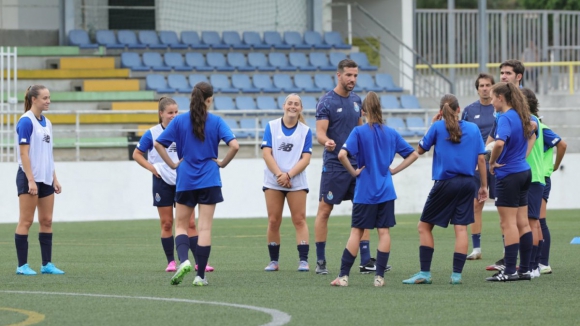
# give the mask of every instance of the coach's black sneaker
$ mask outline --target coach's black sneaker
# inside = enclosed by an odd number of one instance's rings
[[[526,280],[530,281],[531,279],[531,272],[529,271],[525,273],[517,272],[517,274],[519,278],[519,280]]]
[[[513,274],[507,274],[503,272],[505,271],[501,271],[490,277],[486,278],[486,281],[495,282],[500,282],[519,281],[520,279],[519,275],[517,272]]]
[[[505,262],[503,257],[502,259],[498,260],[495,264],[487,266],[486,269],[486,270],[491,271],[497,270],[498,271],[503,271],[505,268]]]
[[[326,265],[326,261],[324,260],[319,260],[318,262],[317,260],[316,270],[316,274],[327,275],[328,273],[328,271]]]
[[[361,275],[362,274],[368,274],[376,271],[376,259],[374,258],[370,258],[370,260],[364,265],[360,265],[359,267]]]

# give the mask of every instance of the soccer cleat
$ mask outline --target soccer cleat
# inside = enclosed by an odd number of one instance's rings
[[[550,266],[549,265],[545,265],[539,264],[540,273],[543,274],[552,274],[552,270]]]
[[[384,279],[385,278],[378,275],[375,275],[374,282],[374,286],[377,287],[383,287],[385,283]]]
[[[171,261],[167,266],[168,267],[164,270],[167,272],[175,272],[176,270],[176,265],[175,261]]]
[[[462,284],[462,277],[461,273],[457,273],[453,272],[451,275],[450,285],[451,284],[455,285],[458,284]]]
[[[403,284],[431,284],[432,280],[430,272],[426,272],[420,271],[422,272],[417,273],[410,278],[405,280],[403,280]]]
[[[329,274],[328,273],[328,271],[326,267],[326,261],[324,260],[320,260],[318,261],[317,262],[316,270],[316,274],[325,275]]]
[[[37,272],[31,269],[28,264],[24,264],[23,266],[17,267],[16,272],[17,275],[23,275],[28,276],[37,275]]]
[[[61,275],[66,273],[56,267],[55,267],[53,263],[50,262],[45,265],[41,267],[41,272],[42,274],[46,274]]]
[[[478,260],[482,259],[482,255],[481,252],[477,251],[474,250],[471,254],[466,257],[467,260]]]
[[[392,268],[392,266],[391,265],[387,265],[385,269],[385,272],[387,272],[391,270]]]
[[[359,267],[361,275],[362,274],[369,274],[376,271],[376,259],[374,258],[370,258],[370,260],[364,265],[360,265]]]
[[[330,283],[331,286],[337,286],[344,287],[348,286],[348,276],[346,275],[344,276],[340,276]]]
[[[502,259],[498,260],[495,264],[487,266],[486,269],[486,270],[491,271],[497,270],[498,271],[503,271],[505,268],[505,262],[503,257]]]
[[[486,278],[486,281],[495,282],[505,282],[516,281],[520,280],[520,278],[517,272],[513,274],[507,274],[502,270],[495,274],[491,277]]]
[[[279,265],[277,261],[272,261],[263,269],[266,271],[278,271],[279,269]]]
[[[205,277],[202,279],[200,276],[196,276],[192,284],[194,285],[192,286],[207,286],[208,284],[208,283]]]
[[[179,265],[179,267],[176,272],[171,279],[171,285],[176,285],[180,284],[187,273],[191,272],[192,267],[190,261],[186,260]]]
[[[539,278],[541,274],[539,267],[531,271],[531,277],[532,279],[537,278]]]
[[[524,273],[518,272],[517,273],[519,280],[526,280],[530,281],[532,278],[532,273],[529,271]]]
[[[212,272],[214,271],[214,267],[213,267],[208,264],[207,263],[205,270],[205,272]],[[195,271],[199,270],[198,269],[198,265],[196,263],[195,267]]]
[[[299,264],[299,266],[297,270],[301,272],[308,272],[309,270],[309,265],[307,261],[300,261]]]

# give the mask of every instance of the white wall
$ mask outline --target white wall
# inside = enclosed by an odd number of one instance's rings
[[[152,206],[151,183],[151,174],[133,162],[56,162],[57,175],[64,191],[56,197],[54,221],[120,220],[157,218],[156,209]],[[227,168],[222,170],[223,193],[225,201],[217,205],[216,218],[266,217],[266,212],[262,188],[263,161],[259,159],[239,159],[233,161]],[[431,176],[431,157],[422,157],[399,175],[393,176],[398,196],[396,207],[396,213],[418,213],[422,210],[424,202],[432,185]],[[580,183],[580,174],[574,172],[571,167],[580,165],[580,154],[568,154],[564,160],[565,169],[554,173],[552,177],[553,182],[549,208],[554,209],[580,208],[580,203],[576,198],[576,185]],[[15,178],[18,165],[14,163],[0,163],[0,189],[4,189],[0,198],[0,223],[18,222],[18,200],[16,194]],[[307,216],[316,215],[321,166],[321,159],[313,159],[307,171],[310,185],[310,191],[307,202]],[[335,207],[334,215],[350,215],[352,206],[349,201]],[[488,204],[485,210],[495,210],[492,204]],[[286,209],[285,216],[289,215]]]
[[[52,30],[59,29],[60,21],[59,0],[0,0],[0,29],[13,29],[36,30]]]

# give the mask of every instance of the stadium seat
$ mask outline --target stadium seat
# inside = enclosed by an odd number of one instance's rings
[[[385,91],[392,92],[401,92],[404,90],[400,87],[396,86],[390,74],[380,73],[379,73],[375,75],[375,77],[377,86],[382,87]]]
[[[426,127],[425,123],[423,119],[419,117],[408,117],[406,120],[407,128],[415,133],[416,136],[422,136],[424,135],[426,131]]]
[[[403,119],[396,117],[390,117],[388,118],[387,119],[387,126],[388,126],[396,130],[401,136],[406,137],[411,137],[415,135],[415,133],[407,128]]]
[[[261,128],[265,131],[266,126],[270,123],[269,122],[278,118],[267,117],[269,118],[261,118],[260,121]],[[261,132],[260,135],[260,137],[263,137],[263,132]]]
[[[164,55],[164,61],[165,65],[171,67],[173,70],[178,71],[190,71],[194,68],[193,67],[187,66],[184,61],[183,57],[180,53],[174,52],[166,52]]]
[[[336,85],[333,80],[331,76],[326,74],[316,74],[314,77],[314,84],[318,87],[322,89],[326,92],[327,92],[334,89]]]
[[[260,128],[255,118],[243,118],[245,119],[240,119],[240,126],[243,131],[244,132],[251,138],[255,138],[257,134],[258,135],[263,134],[263,132],[259,132]]]
[[[202,45],[203,44],[205,44],[211,47],[211,49],[228,49],[231,47],[230,46],[223,43],[217,31],[202,31],[201,36]]]
[[[371,65],[370,64],[367,57],[366,53],[362,52],[355,52],[350,54],[350,59],[351,59],[356,62],[359,67],[359,70],[368,71],[374,71],[378,70],[378,67]]]
[[[235,110],[235,106],[233,101],[232,98],[223,96],[215,96],[214,99],[214,109],[218,111],[228,111]]]
[[[381,95],[380,98],[380,103],[382,108],[385,109],[400,109],[400,105],[398,100],[396,96],[390,95]]]
[[[380,92],[384,89],[383,88],[376,85],[371,75],[369,74],[364,73],[360,73],[358,76],[357,81],[357,86],[359,86],[365,90],[367,92],[371,91],[376,92]]]
[[[257,104],[257,109],[260,110],[277,110],[278,108],[277,104],[273,97],[269,96],[258,96],[256,100]]]
[[[237,93],[240,91],[236,88],[232,87],[228,78],[226,75],[218,74],[212,74],[210,77],[210,83],[214,88],[215,91],[225,93]]]
[[[277,101],[278,107],[279,109],[283,109],[284,103],[287,96],[288,95],[281,95],[277,97]]]
[[[195,70],[200,71],[214,71],[213,67],[208,66],[204,57],[203,54],[195,52],[189,52],[185,54],[185,62],[187,66],[192,66]]]
[[[304,34],[304,43],[313,47],[316,49],[331,49],[332,47],[331,45],[325,44],[323,42],[322,37],[318,32],[314,31],[306,31]]]
[[[187,49],[188,47],[189,46],[180,42],[177,35],[175,31],[160,31],[159,34],[159,38],[161,43],[164,44],[172,49]]]
[[[289,93],[297,93],[301,92],[301,88],[296,87],[292,81],[289,75],[285,74],[275,74],[273,77],[273,82],[275,87],[282,89],[284,92]]]
[[[171,67],[165,65],[162,58],[160,53],[156,52],[146,52],[144,53],[143,54],[143,64],[151,69],[155,71],[171,71]]]
[[[296,74],[294,77],[295,85],[299,88],[308,93],[314,93],[321,92],[324,90],[314,85],[311,75],[305,74]]]
[[[260,93],[260,89],[253,86],[248,75],[244,74],[233,74],[231,78],[232,78],[232,85],[233,87],[238,89],[243,93]]]
[[[215,70],[220,71],[233,71],[236,69],[235,68],[228,65],[224,56],[222,53],[212,52],[208,52],[206,57],[207,61],[207,64],[215,69]]]
[[[282,53],[273,52],[268,54],[269,62],[270,66],[276,67],[278,70],[283,71],[296,71],[296,68],[289,65],[286,55]]]
[[[150,71],[149,67],[143,65],[140,57],[138,53],[130,52],[125,52],[121,53],[121,68],[128,68],[132,70],[133,71]]]
[[[177,92],[182,93],[191,93],[192,89],[184,75],[178,74],[171,74],[167,77],[168,85],[169,87],[175,89]]]
[[[208,78],[204,75],[198,74],[192,74],[188,76],[188,78],[190,87],[193,88],[197,83],[201,82],[205,82],[209,83],[209,82]]]
[[[227,61],[228,65],[234,67],[236,70],[241,71],[254,71],[255,67],[249,66],[243,53],[235,52],[230,52],[228,53],[227,54]]]
[[[339,62],[347,58],[346,54],[341,52],[331,52],[329,55],[329,60],[331,65],[336,68],[338,66]]]
[[[178,110],[182,112],[185,111],[189,111],[190,102],[190,98],[185,96],[174,96],[173,98],[176,102],[178,106]]]
[[[293,47],[294,49],[299,50],[308,50],[312,48],[311,45],[305,44],[299,32],[293,31],[288,31],[284,32],[284,43]]]
[[[267,93],[278,93],[282,91],[281,89],[274,86],[271,79],[269,75],[261,74],[254,74],[253,77],[253,83],[254,87],[260,89],[262,92]]]
[[[249,66],[253,67],[259,70],[260,71],[276,71],[276,67],[269,65],[268,60],[265,55],[264,53],[249,53],[248,56],[248,62]]]
[[[146,89],[149,90],[153,90],[159,93],[175,93],[175,89],[169,87],[165,79],[164,75],[150,74],[146,76]]]
[[[222,33],[223,43],[229,46],[235,50],[242,50],[251,49],[251,46],[246,44],[242,43],[240,36],[237,31],[225,31]]]
[[[240,128],[236,119],[230,118],[223,118],[224,121],[232,131],[235,134],[236,138],[247,138],[248,136],[248,134],[246,132],[239,130]]]
[[[292,49],[291,45],[284,44],[280,35],[277,31],[267,31],[265,32],[264,33],[264,43],[278,50],[279,49],[283,50]]]
[[[302,96],[301,98],[302,102],[303,110],[308,111],[314,111],[316,110],[317,102],[316,98],[312,96]]]
[[[144,31],[139,31],[138,34],[138,39],[141,44],[145,44],[150,49],[167,49],[167,45],[161,43],[157,34],[155,31],[146,30]]]
[[[235,98],[236,109],[241,110],[255,110],[257,109],[253,97],[247,96],[239,96]]]
[[[307,125],[308,125],[311,130],[314,139],[315,137],[316,139],[316,118],[314,117],[308,117],[304,119]]]
[[[117,37],[118,41],[120,44],[124,44],[128,49],[145,49],[147,46],[144,44],[140,44],[138,41],[136,36],[134,32],[130,30],[121,30],[117,32]]]
[[[69,44],[72,45],[77,46],[84,49],[98,48],[99,45],[95,43],[91,43],[88,33],[84,30],[76,29],[78,30],[71,30],[68,35],[69,39]]]
[[[350,45],[344,43],[342,38],[339,32],[325,32],[324,35],[324,40],[325,44],[332,46],[335,49],[351,49]]]
[[[181,34],[181,39],[182,43],[188,46],[192,49],[197,49],[201,50],[211,48],[206,44],[202,44],[200,39],[198,33],[194,31],[182,31]]]
[[[295,67],[301,71],[315,71],[318,69],[314,66],[310,65],[309,61],[304,52],[291,52],[289,55],[289,61],[290,65]]]
[[[409,109],[417,109],[421,108],[421,107],[417,98],[413,95],[401,95],[401,104],[402,108]]]
[[[331,65],[328,58],[325,53],[315,52],[311,53],[310,53],[309,57],[311,65],[322,71],[334,71],[336,70],[336,66]]]
[[[104,46],[108,49],[124,49],[126,45],[118,43],[116,36],[114,32],[110,30],[97,30],[96,33],[96,41],[99,45]]]
[[[254,49],[269,49],[272,47],[262,42],[262,40],[260,36],[257,32],[249,31],[245,31],[247,32],[243,32],[242,37],[243,39],[243,43],[250,46]]]

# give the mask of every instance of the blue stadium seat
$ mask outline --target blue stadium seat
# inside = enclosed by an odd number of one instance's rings
[[[281,95],[277,97],[277,101],[278,107],[279,109],[283,109],[284,103],[287,96],[288,95]]]
[[[269,96],[258,96],[256,100],[257,102],[257,109],[260,110],[277,110],[278,108],[277,104],[273,97]]]
[[[322,37],[318,32],[314,31],[306,31],[304,34],[304,43],[313,47],[316,49],[331,49],[332,47],[331,45],[325,44],[323,42]]]
[[[371,65],[370,64],[367,57],[366,53],[362,52],[356,52],[350,54],[350,59],[354,60],[357,64],[359,66],[359,70],[368,71],[374,71],[378,70],[378,67]]]
[[[140,57],[138,53],[130,52],[124,52],[122,53],[121,54],[121,68],[128,68],[132,70],[133,71],[148,71],[151,69],[148,67],[143,65]]]
[[[236,108],[239,110],[257,110],[253,97],[247,96],[239,96],[235,98]]]
[[[231,47],[230,46],[223,43],[217,31],[202,31],[201,36],[202,43],[207,45],[209,46],[213,49],[228,49]]]
[[[417,98],[413,95],[401,95],[400,99],[402,108],[409,109],[417,109],[421,108],[421,107]]]
[[[268,60],[265,55],[264,53],[254,52],[248,54],[248,62],[249,66],[253,67],[259,70],[260,71],[276,71],[276,67],[269,65]]]
[[[237,120],[233,118],[223,118],[224,121],[232,131],[235,134],[236,138],[247,138],[248,136],[248,134],[247,133],[240,130],[239,131],[240,127],[238,124]]]
[[[317,102],[316,98],[312,96],[302,96],[301,98],[302,102],[303,110],[308,111],[314,111],[316,110]]]
[[[181,34],[181,39],[182,43],[188,46],[192,49],[197,49],[201,50],[211,48],[206,44],[202,44],[200,39],[198,33],[194,31],[182,31]]]
[[[380,103],[382,108],[385,109],[400,109],[400,105],[398,100],[396,96],[390,95],[381,95],[380,98]]]
[[[311,65],[322,71],[334,71],[338,68],[335,66],[331,65],[327,56],[325,53],[315,52],[311,53],[310,53],[309,57]]]
[[[251,49],[251,46],[246,44],[242,43],[240,36],[237,31],[225,31],[222,33],[223,43],[229,46],[235,50],[240,50]]]
[[[190,102],[190,98],[185,96],[175,96],[172,98],[176,101],[178,108],[178,109],[180,112],[189,111]]]
[[[132,49],[145,49],[147,46],[144,44],[140,44],[138,41],[136,36],[134,32],[130,30],[121,30],[117,32],[117,38],[120,44],[124,44],[127,48]]]
[[[243,39],[243,43],[250,46],[254,49],[269,49],[272,47],[271,46],[264,43],[263,42],[260,36],[257,32],[249,31],[245,31],[247,32],[243,32],[242,37]]]
[[[228,65],[224,56],[222,53],[212,52],[208,52],[207,55],[206,60],[207,58],[207,64],[215,69],[215,70],[220,71],[233,71],[236,69],[235,68]]]
[[[270,65],[277,68],[278,70],[283,71],[296,71],[296,68],[289,65],[286,55],[282,53],[273,52],[268,54],[269,62]]]
[[[97,30],[96,33],[96,41],[99,45],[104,46],[108,49],[124,49],[126,45],[118,43],[116,36],[114,32],[110,30]]]
[[[404,90],[400,87],[396,86],[390,74],[380,73],[379,73],[375,75],[375,77],[377,86],[382,87],[385,91],[392,92],[401,92]]]
[[[214,88],[215,91],[225,93],[237,93],[240,91],[236,88],[233,88],[227,76],[226,75],[218,74],[212,74],[210,77],[210,83]]]
[[[150,74],[146,76],[146,89],[149,90],[154,90],[159,93],[175,93],[175,89],[169,87],[165,79],[164,75]]]
[[[152,70],[157,71],[171,71],[171,67],[166,66],[164,63],[160,53],[156,52],[146,52],[144,53],[143,54],[143,64],[146,66],[150,67]]]
[[[346,54],[341,52],[332,52],[329,54],[329,58],[330,64],[331,65],[336,69],[337,69],[339,62],[347,58]]]
[[[291,46],[295,49],[300,50],[307,50],[311,49],[311,45],[305,44],[299,32],[293,31],[288,31],[284,32],[284,43]]]
[[[192,74],[188,76],[188,78],[190,87],[193,88],[196,84],[200,82],[204,82],[209,83],[209,82],[208,78],[204,75],[198,74]]]
[[[261,74],[254,74],[253,77],[253,83],[254,87],[261,90],[262,92],[267,93],[278,93],[282,91],[281,89],[274,86],[271,79],[269,75]]]
[[[314,139],[315,137],[316,139],[316,118],[314,117],[308,117],[304,119],[307,125],[308,125],[311,130]]]
[[[138,39],[141,44],[145,44],[150,49],[167,49],[167,45],[161,43],[157,34],[155,31],[150,31],[144,30],[146,31],[139,31],[138,34]]]
[[[159,34],[159,38],[161,43],[171,48],[172,49],[187,49],[188,47],[189,46],[180,42],[177,35],[175,31],[160,31]]]
[[[264,32],[264,43],[273,47],[276,49],[292,49],[291,45],[284,44],[280,35],[277,31],[268,31]]]
[[[315,71],[318,69],[314,66],[310,65],[309,61],[304,52],[291,52],[289,55],[289,61],[290,65],[295,67],[301,71]]]
[[[192,87],[190,87],[189,83],[185,77],[184,75],[178,74],[170,74],[167,79],[169,87],[175,89],[177,92],[182,93],[191,93],[192,91]]]
[[[232,98],[225,96],[214,96],[214,109],[218,111],[230,111],[235,110],[235,106],[233,101]]]
[[[232,77],[232,85],[233,87],[238,89],[243,93],[260,93],[260,89],[253,86],[248,75],[244,74],[233,74]]]
[[[406,137],[411,137],[415,135],[415,133],[407,128],[403,119],[396,117],[390,117],[388,118],[387,119],[387,126],[388,126],[396,130],[401,136]]]
[[[324,41],[327,45],[331,45],[334,49],[351,49],[350,45],[344,43],[342,38],[339,32],[325,32],[324,35]]]
[[[187,66],[192,66],[195,70],[200,71],[214,71],[213,67],[208,66],[204,57],[203,54],[195,52],[189,52],[185,54],[185,62]]]
[[[300,88],[305,92],[309,93],[313,93],[322,92],[322,88],[316,87],[313,82],[311,75],[307,74],[295,74],[294,79],[296,87]]]
[[[357,86],[359,86],[368,92],[371,91],[376,92],[380,92],[384,89],[383,88],[376,85],[371,75],[369,74],[364,73],[360,73],[358,76],[357,81]]]
[[[190,71],[194,68],[193,67],[187,66],[185,63],[183,58],[181,54],[176,52],[166,52],[164,55],[164,61],[165,65],[171,67],[173,70],[178,71]]]
[[[263,136],[263,131],[260,132],[260,127],[257,123],[256,119],[254,118],[243,118],[245,119],[240,119],[240,126],[243,130],[250,138],[255,138],[257,134],[258,135]]]
[[[230,52],[228,53],[227,54],[227,61],[228,65],[233,67],[239,71],[254,71],[255,67],[249,66],[243,53],[237,52]]]
[[[68,36],[70,45],[78,46],[79,48],[88,49],[94,48],[98,48],[99,45],[95,43],[91,43],[88,33],[84,30],[76,29],[78,30],[72,30],[70,31]]]
[[[407,128],[415,133],[416,136],[422,136],[424,135],[426,131],[426,127],[425,122],[421,117],[408,117],[406,120]]]
[[[273,77],[274,86],[283,90],[284,92],[289,93],[297,93],[301,92],[301,88],[296,87],[292,81],[289,75],[285,74],[275,74]]]
[[[327,92],[334,89],[336,85],[333,80],[331,76],[326,74],[316,74],[314,77],[314,84],[318,87],[322,89],[326,92]]]

